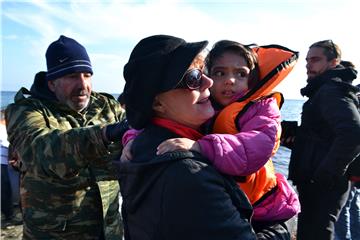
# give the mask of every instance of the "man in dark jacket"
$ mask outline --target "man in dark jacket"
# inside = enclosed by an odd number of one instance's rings
[[[301,94],[309,98],[303,105],[301,124],[297,130],[289,167],[289,177],[297,187],[301,206],[301,212],[298,219],[297,239],[334,239],[334,225],[347,198],[350,184],[347,174],[348,165],[360,154],[360,117],[357,109],[359,102],[356,96],[357,88],[351,85],[351,81],[356,78],[357,71],[352,68],[347,68],[341,65],[341,53],[339,47],[330,40],[324,40],[311,45],[306,57],[307,65],[308,85],[301,90]]]
[[[360,154],[350,165],[347,172],[351,181],[351,186],[348,198],[345,205],[342,209],[340,214],[338,220],[335,225],[335,240],[350,239],[360,239],[360,211],[359,213],[360,205]],[[355,68],[355,66],[350,62],[345,62],[346,63],[350,63],[349,66]],[[360,102],[360,91],[357,95]],[[344,67],[344,61],[340,62]],[[356,86],[360,89],[360,84]]]

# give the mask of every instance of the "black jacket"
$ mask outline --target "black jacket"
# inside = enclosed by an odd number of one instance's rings
[[[196,240],[203,239],[256,239],[255,235],[249,224],[249,219],[252,213],[252,207],[243,193],[232,179],[217,172],[204,157],[197,153],[186,151],[177,151],[156,156],[156,148],[162,141],[179,136],[162,127],[150,125],[134,140],[132,147],[133,161],[119,164],[119,178],[123,200],[122,210],[126,240],[168,239],[175,240],[192,239]]]
[[[338,180],[346,178],[346,172],[350,163],[353,161],[360,152],[360,119],[358,110],[359,102],[356,96],[357,88],[351,84],[351,80],[356,78],[356,72],[352,69],[346,68],[340,67],[327,71],[321,75],[310,80],[307,86],[300,92],[310,98],[303,105],[301,124],[297,131],[294,145],[291,156],[289,168],[289,178],[296,184],[309,182],[320,183],[322,186],[331,188]]]

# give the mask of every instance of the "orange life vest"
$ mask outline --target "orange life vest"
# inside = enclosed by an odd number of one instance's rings
[[[280,108],[284,100],[283,96],[280,92],[271,93],[276,86],[288,75],[295,65],[298,59],[298,53],[278,45],[270,45],[266,46],[256,47],[252,49],[257,53],[260,73],[260,82],[244,96],[239,99],[235,102],[230,104],[220,111],[214,122],[212,133],[220,133],[235,134],[239,132],[237,126],[238,118],[255,102],[265,97],[274,97],[277,101],[279,108]],[[261,169],[245,178],[245,181],[238,182],[238,184],[245,193],[253,205],[262,199],[269,192],[276,188],[276,179],[274,167],[271,159],[270,158]],[[275,146],[273,150],[274,155],[280,145],[280,137],[281,131],[278,132]]]
[[[253,205],[261,199],[266,193],[270,191],[276,187],[276,177],[274,167],[271,159],[269,159],[264,166],[260,168],[257,172],[247,176],[242,181],[238,181],[238,185],[244,192],[247,196],[249,200]],[[255,102],[255,100],[243,105],[241,109],[239,109],[239,105],[230,106],[233,104],[231,104],[226,107],[237,108],[234,112],[238,112],[236,119],[240,116]],[[280,107],[283,101],[283,97],[281,93],[275,92],[265,97],[272,97],[276,98],[279,106]],[[221,129],[221,132],[213,132],[216,133],[229,133],[237,126],[232,126],[226,130],[227,125],[223,124],[221,127],[217,126],[217,129]],[[280,144],[280,137],[281,133],[280,128],[277,133],[276,142],[272,152],[273,156],[276,152]],[[236,125],[237,120],[233,119],[233,125]],[[235,134],[233,131],[231,134]],[[222,114],[222,111],[219,113]]]

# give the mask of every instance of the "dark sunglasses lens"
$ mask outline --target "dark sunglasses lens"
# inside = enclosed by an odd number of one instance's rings
[[[184,77],[185,84],[186,84],[189,89],[198,89],[201,85],[202,76],[202,72],[198,69],[196,69],[189,71]]]

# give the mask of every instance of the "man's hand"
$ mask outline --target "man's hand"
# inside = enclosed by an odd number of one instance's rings
[[[298,127],[297,125],[297,121],[285,121],[285,120],[281,122],[281,126],[282,130],[280,140],[281,145],[291,149],[293,148],[294,140],[295,140],[296,132]]]
[[[124,134],[130,128],[128,123],[127,119],[125,119],[120,122],[110,124],[103,128],[103,138],[107,143],[112,142],[119,142],[121,141]]]

